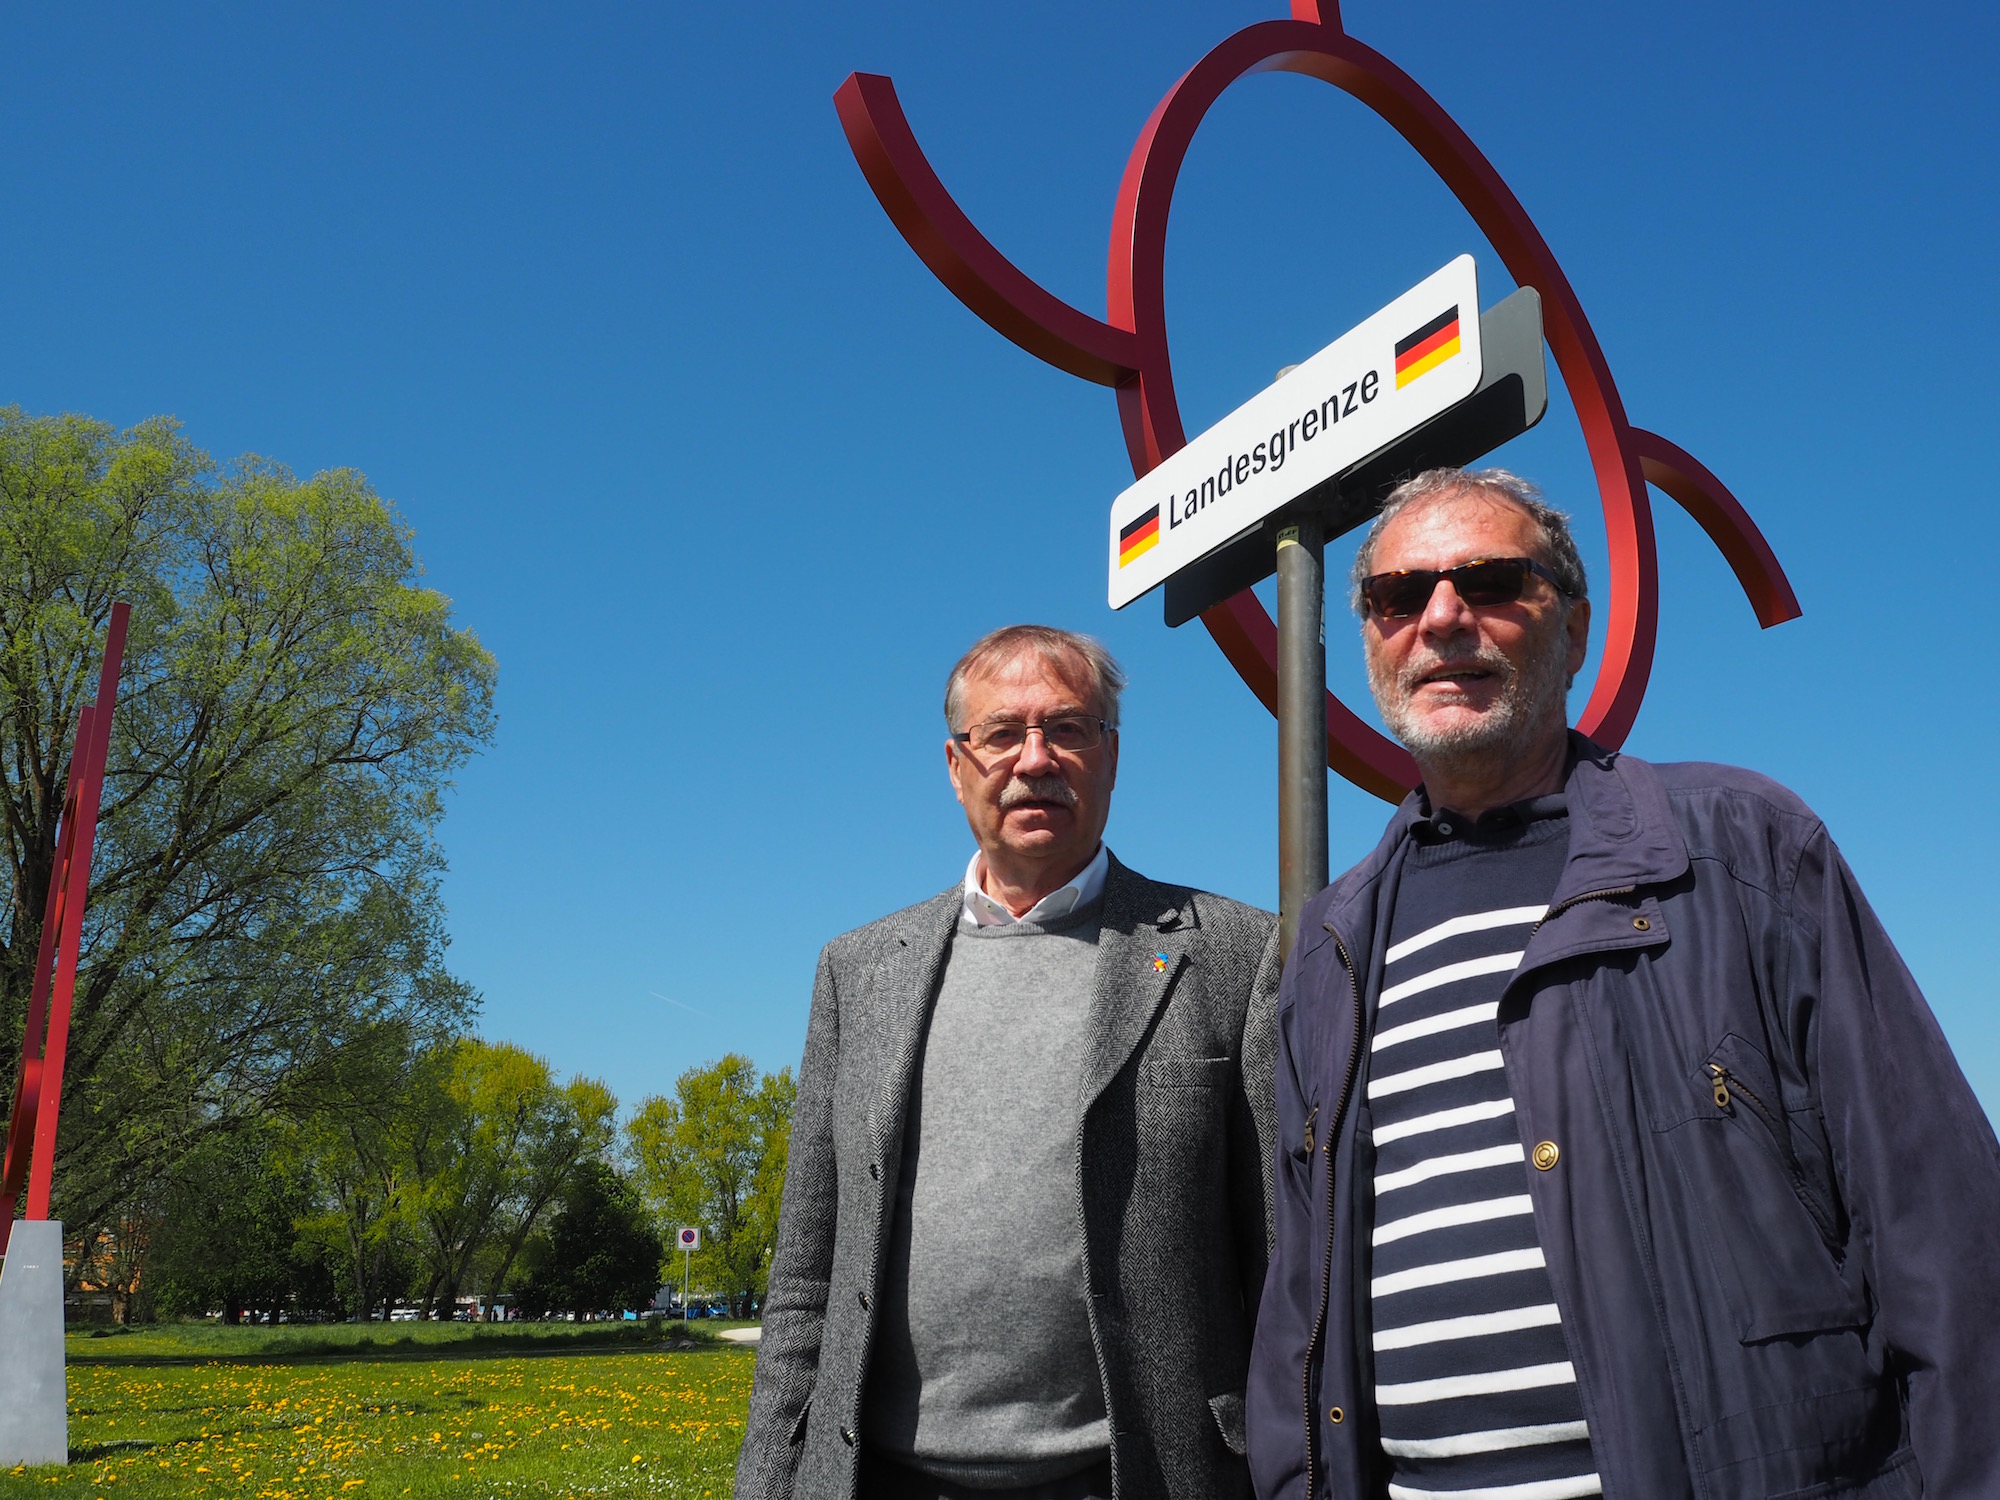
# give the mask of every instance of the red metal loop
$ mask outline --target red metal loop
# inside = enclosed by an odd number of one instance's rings
[[[1657,632],[1657,561],[1647,481],[1657,484],[1691,512],[1726,554],[1765,626],[1796,616],[1799,607],[1770,547],[1721,481],[1676,446],[1630,425],[1603,353],[1572,288],[1533,222],[1489,162],[1437,102],[1395,65],[1343,32],[1336,0],[1291,0],[1292,19],[1253,24],[1219,44],[1174,85],[1149,117],[1130,155],[1114,212],[1107,285],[1107,319],[1101,323],[1055,298],[1014,267],[970,224],[928,166],[886,78],[852,74],[835,97],[851,147],[890,218],[933,272],[991,326],[1048,362],[1114,388],[1134,475],[1144,474],[1187,442],[1175,396],[1166,326],[1163,261],[1173,192],[1186,151],[1209,108],[1229,85],[1251,71],[1290,71],[1327,81],[1374,111],[1425,158],[1484,232],[1517,284],[1535,287],[1541,296],[1546,337],[1578,414],[1603,506],[1609,555],[1608,604],[1600,671],[1577,727],[1605,745],[1621,745],[1636,717],[1650,673]],[[1328,693],[1329,766],[1359,786],[1393,801],[1418,779],[1414,761]],[[1276,711],[1276,632],[1260,601],[1248,590],[1203,614],[1203,623],[1255,696]]]

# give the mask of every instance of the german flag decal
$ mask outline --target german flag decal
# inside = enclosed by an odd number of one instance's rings
[[[1395,346],[1396,388],[1401,389],[1437,367],[1461,351],[1459,309],[1455,306],[1399,341]]]
[[[1119,567],[1123,567],[1155,546],[1159,539],[1159,508],[1156,503],[1121,529],[1119,541]]]

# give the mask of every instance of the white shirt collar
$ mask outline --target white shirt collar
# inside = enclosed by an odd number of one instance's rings
[[[962,919],[967,925],[982,927],[1010,925],[1018,921],[1040,923],[1059,919],[1098,899],[1104,890],[1110,857],[1107,845],[1101,842],[1095,856],[1076,877],[1062,887],[1044,897],[1019,918],[982,889],[980,874],[980,854],[975,852],[967,868],[964,882]]]

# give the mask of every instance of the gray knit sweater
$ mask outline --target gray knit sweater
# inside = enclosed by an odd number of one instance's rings
[[[1044,926],[1028,923],[958,930],[926,1036],[908,1127],[881,1297],[879,1332],[864,1402],[864,1436],[880,1450],[941,1479],[982,1487],[1028,1485],[1064,1476],[1103,1458],[1109,1444],[1100,1372],[1091,1341],[1075,1183],[1079,1085],[1101,916],[1101,902]]]

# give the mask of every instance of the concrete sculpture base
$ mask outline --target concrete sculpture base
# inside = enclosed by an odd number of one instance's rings
[[[18,1220],[13,1223],[4,1263],[0,1268],[0,1467],[68,1462],[64,1330],[62,1227],[59,1221]]]

